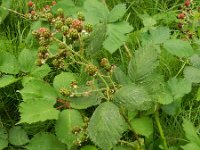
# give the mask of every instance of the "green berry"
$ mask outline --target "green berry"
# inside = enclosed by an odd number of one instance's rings
[[[77,20],[84,21],[85,19],[85,17],[83,13],[82,12],[78,12],[77,18],[79,19]]]
[[[63,88],[58,91],[64,96],[69,96],[71,93],[71,91],[65,88]]]
[[[97,75],[96,74],[98,70],[98,68],[96,66],[92,65],[88,65],[86,68],[86,72],[91,76]]]
[[[84,25],[84,29],[88,32],[92,32],[93,30],[93,26],[90,24],[88,23]]]
[[[57,20],[55,23],[55,28],[57,29],[61,29],[62,25],[63,27],[63,22],[61,20]]]
[[[67,32],[69,29],[69,27],[65,25],[61,27],[61,31],[64,33],[68,33]]]
[[[64,24],[68,26],[70,26],[72,23],[73,19],[71,17],[67,17],[69,18],[65,19],[65,23]]]
[[[72,39],[77,39],[79,36],[79,34],[77,30],[73,28],[72,27],[69,31],[69,37]]]
[[[59,15],[63,15],[64,14],[64,10],[62,8],[58,8],[57,11],[58,16]]]

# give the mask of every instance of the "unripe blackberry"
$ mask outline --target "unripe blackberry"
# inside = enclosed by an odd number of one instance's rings
[[[62,25],[63,27],[63,22],[61,20],[57,20],[55,23],[55,28],[57,29],[61,29]]]
[[[61,31],[64,33],[68,33],[67,32],[69,29],[70,28],[66,25],[65,25],[61,27]]]
[[[64,10],[62,8],[58,8],[57,10],[57,14],[60,15],[64,15]]]
[[[71,26],[73,28],[80,32],[83,28],[83,24],[82,21],[78,20],[73,20]]]
[[[69,18],[66,18],[64,24],[68,26],[70,26],[72,23],[73,19],[71,17],[67,17]]]
[[[59,49],[65,49],[66,47],[65,43],[59,43]]]
[[[77,16],[78,20],[83,21],[85,20],[85,17],[83,13],[82,12],[78,12]]]
[[[96,66],[92,65],[88,65],[86,68],[86,72],[91,76],[97,75],[96,74],[98,70],[98,68]]]
[[[104,67],[108,72],[111,68],[111,66],[107,58],[103,58],[102,60],[101,58],[100,66]]]
[[[64,96],[69,96],[71,93],[71,91],[65,88],[63,88],[59,90],[59,94],[60,93]]]
[[[76,29],[72,28],[70,29],[69,30],[69,37],[72,39],[77,39],[79,36],[78,31]]]
[[[49,21],[53,19],[53,14],[52,13],[48,13],[47,12],[46,17]]]
[[[91,24],[87,23],[84,25],[84,29],[88,32],[92,32],[93,30],[93,26]]]
[[[48,51],[48,48],[45,46],[40,46],[38,49],[38,51],[43,53]]]

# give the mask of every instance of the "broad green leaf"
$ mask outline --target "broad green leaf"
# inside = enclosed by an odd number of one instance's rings
[[[99,25],[95,26],[94,30],[91,35],[90,35],[88,40],[85,42],[88,43],[86,51],[87,53],[87,55],[92,56],[93,56],[98,53],[98,52],[102,50],[102,45],[104,41],[106,38],[106,24],[97,24]]]
[[[19,79],[20,78],[16,78],[11,75],[5,75],[1,77],[0,78],[0,88],[2,88],[14,83],[18,81]]]
[[[8,134],[5,128],[4,127],[0,127],[0,148],[1,150],[8,146]]]
[[[55,135],[48,133],[40,133],[36,135],[31,139],[31,140],[29,144],[26,146],[27,150],[66,150],[66,149],[65,145],[60,142],[55,136]]]
[[[109,15],[108,20],[110,22],[115,22],[122,18],[126,12],[126,5],[124,4],[119,4],[115,6],[111,11]]]
[[[26,131],[19,126],[18,126],[11,128],[9,131],[9,142],[13,145],[14,145],[18,146],[23,145],[29,142],[29,139],[27,134]]]
[[[171,103],[167,105],[163,105],[162,108],[163,112],[167,113],[165,114],[172,115],[173,116],[178,114],[181,107],[181,101],[182,103],[181,98],[180,100],[176,100]]]
[[[21,94],[24,102],[25,101],[32,100],[34,99],[47,101],[53,105],[56,103],[57,94],[53,87],[52,87],[48,84],[45,82],[41,80],[34,79],[30,79],[30,80],[25,83],[27,84],[25,84],[23,89],[19,91]]]
[[[196,54],[194,55],[190,58],[190,61],[193,67],[200,69],[200,56]]]
[[[86,21],[94,24],[98,24],[100,22],[106,22],[109,14],[109,11],[107,7],[105,6],[104,5],[104,4],[97,0],[86,0],[84,4],[84,8],[86,11],[85,15],[86,19]]]
[[[111,149],[114,145],[116,145],[118,141],[121,137],[123,132],[127,129],[127,125],[125,122],[125,121],[121,115],[120,116],[119,110],[117,106],[110,102],[105,102],[98,106],[92,116],[89,122],[88,130],[90,139],[103,150],[107,150]]]
[[[189,57],[193,55],[194,53],[193,49],[190,44],[189,42],[178,39],[171,39],[167,41],[166,41],[163,46],[164,46],[164,47],[167,51],[173,55],[180,57]]]
[[[130,60],[128,68],[128,73],[130,78],[133,82],[145,80],[144,79],[151,74],[158,65],[159,64],[158,59],[158,55],[155,49],[151,47],[145,47],[145,48],[137,50],[135,53],[135,56]]]
[[[199,83],[200,81],[200,69],[198,69],[194,67],[190,66],[186,66],[184,70],[184,75],[185,79],[191,82],[195,83]]]
[[[164,88],[164,87],[161,86],[160,89],[162,90],[157,92],[159,93],[155,93],[155,95],[152,95],[152,98],[157,100],[158,102],[159,103],[165,105],[172,103],[174,99],[173,98],[173,97],[169,91],[169,90]]]
[[[90,92],[92,93],[85,92],[85,95],[80,97],[69,98],[70,103],[70,107],[74,108],[75,109],[85,109],[90,107],[93,106],[97,105],[101,103],[101,99],[104,97],[102,93],[100,92]]]
[[[146,110],[150,109],[153,105],[153,101],[148,93],[144,88],[133,84],[129,84],[124,86],[115,93],[115,98],[114,96],[115,101],[118,105],[122,106],[129,110]]]
[[[24,72],[30,72],[35,65],[36,57],[37,59],[36,53],[35,53],[32,51],[28,49],[23,49],[19,55],[18,59],[20,70]]]
[[[16,58],[14,57],[15,56],[7,52],[3,51],[4,52],[0,52],[0,71],[3,72],[11,74],[17,74],[19,71],[18,64]]]
[[[147,117],[143,117],[139,118],[136,118],[131,121],[131,125],[132,127],[136,133],[144,136],[148,138],[153,134],[153,122],[151,118]]]
[[[200,139],[198,135],[197,136],[197,132],[195,128],[191,122],[185,119],[184,118],[183,123],[182,125],[185,132],[185,134],[186,138],[192,142],[193,143],[197,144],[199,147],[200,149]]]
[[[87,145],[83,147],[79,150],[96,150],[98,149],[94,146],[90,145]]]
[[[6,9],[9,9],[11,5],[11,0],[2,0],[1,3],[2,1],[1,5],[2,7],[0,7],[0,25],[4,20],[8,15],[9,13],[10,12]],[[3,6],[5,8],[2,8]]]
[[[19,109],[21,118],[19,123],[29,123],[29,124],[41,121],[51,120],[53,119],[57,119],[58,117],[59,111],[54,108],[53,107],[52,103],[45,100],[40,99],[38,100],[36,99],[32,99],[21,103]]]
[[[57,75],[54,79],[53,84],[54,88],[58,91],[63,88],[70,89],[71,87],[71,83],[74,81],[76,81],[75,75],[73,73],[67,72],[62,72],[61,74]]]
[[[187,94],[191,91],[192,87],[191,82],[190,82],[187,80],[183,78],[184,79],[179,78],[181,79],[178,79],[174,77],[168,80],[168,85],[171,92],[175,99],[181,98],[186,94]]]
[[[48,74],[51,70],[51,69],[47,64],[43,64],[45,65],[39,66],[37,67],[32,70],[30,74],[34,77],[39,78],[44,78],[47,74],[48,76]]]
[[[151,30],[150,31],[151,37],[150,41],[151,39],[153,43],[158,44],[164,43],[166,41],[170,38],[170,31],[168,27],[159,27],[154,30],[153,29]]]
[[[112,74],[115,81],[119,84],[124,85],[130,83],[131,83],[131,81],[129,77],[118,67],[114,68],[113,74]]]
[[[195,143],[191,143],[187,144],[183,146],[180,147],[184,149],[182,150],[199,150],[200,148],[200,146]]]
[[[155,25],[156,24],[156,20],[147,14],[142,14],[144,15],[139,15],[139,16],[142,20],[144,26],[148,28],[149,28]]]
[[[57,121],[56,120],[55,131],[58,138],[61,142],[66,144],[68,149],[70,149],[74,144],[78,138],[79,136],[79,134],[75,135],[73,132],[73,129],[77,128],[81,128],[83,124],[83,120],[81,115],[78,110],[69,109],[61,112]]]
[[[75,14],[78,10],[75,6],[74,2],[71,0],[62,0],[58,2],[57,3],[56,5],[52,7],[52,11],[55,15],[57,13],[57,9],[61,8],[64,10],[64,14],[67,16],[70,16]]]
[[[128,36],[124,35],[132,31],[133,27],[128,24],[130,23],[124,22],[118,22],[120,23],[108,24],[107,27],[107,33],[106,33],[108,37],[107,38],[104,42],[103,44],[104,48],[110,52],[111,54],[115,52],[119,47],[120,49],[120,45],[121,47],[125,41],[126,43],[127,37]]]

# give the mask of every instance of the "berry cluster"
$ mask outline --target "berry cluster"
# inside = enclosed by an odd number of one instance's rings
[[[198,29],[200,26],[199,21],[200,23],[200,14],[199,7],[197,7],[195,3],[191,0],[185,0],[184,4],[180,7],[180,11],[182,11],[177,15],[178,21],[177,27],[181,32],[181,34],[180,35],[182,39],[189,40],[193,39],[200,36],[198,34]]]

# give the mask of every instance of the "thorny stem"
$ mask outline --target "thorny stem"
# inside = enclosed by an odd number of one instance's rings
[[[154,114],[155,119],[160,135],[163,142],[164,150],[168,150],[168,148],[165,136],[160,122],[159,115],[158,111],[157,110]]]
[[[3,6],[0,6],[2,8],[16,14],[27,20],[31,20],[29,19],[25,16],[25,15],[18,12],[14,10],[7,8]]]

